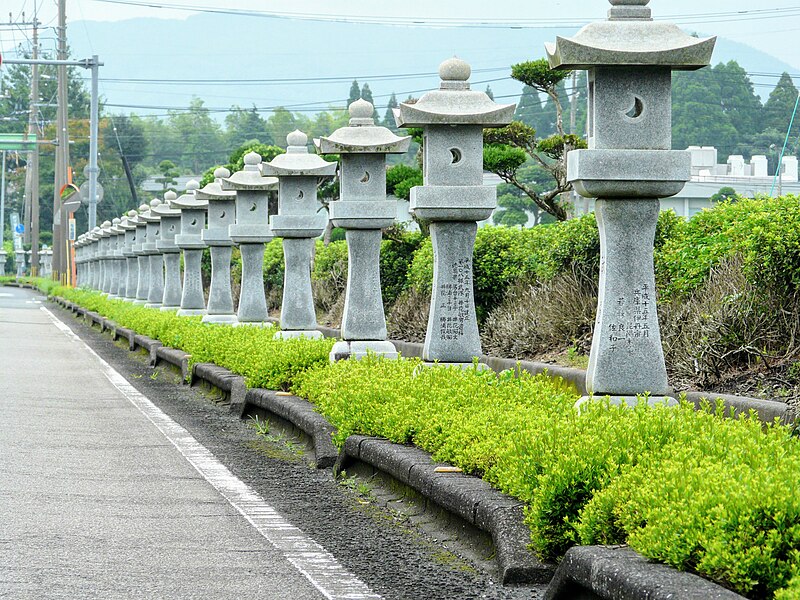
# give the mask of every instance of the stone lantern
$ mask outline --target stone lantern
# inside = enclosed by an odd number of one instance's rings
[[[374,105],[360,98],[349,106],[350,117],[349,126],[338,129],[328,137],[320,138],[318,146],[321,154],[340,154],[340,199],[329,205],[330,217],[334,226],[344,228],[348,247],[348,274],[341,334],[343,340],[334,345],[331,354],[331,361],[352,357],[361,359],[369,351],[391,358],[397,358],[396,348],[387,339],[387,332],[380,281],[380,264],[381,230],[394,224],[397,209],[395,202],[388,200],[386,193],[386,153],[402,154],[408,150],[410,137],[398,137],[389,129],[375,125],[373,118]]]
[[[121,282],[121,268],[123,259],[122,252],[122,245],[121,240],[124,240],[124,229],[120,228],[121,218],[112,218],[111,236],[109,240],[109,254],[111,271],[109,297],[114,299],[119,298],[119,290]]]
[[[207,228],[202,231],[202,239],[210,249],[211,267],[211,278],[207,308],[207,314],[203,317],[202,322],[236,324],[238,320],[235,313],[231,285],[231,258],[233,243],[228,230],[235,223],[236,207],[236,192],[222,190],[222,179],[230,177],[230,172],[227,168],[221,167],[214,171],[214,180],[196,192],[196,199],[208,201],[207,220]]]
[[[311,263],[316,238],[322,234],[327,224],[327,215],[318,202],[317,193],[320,177],[332,177],[336,171],[336,163],[327,162],[315,154],[308,154],[306,133],[296,130],[287,136],[287,153],[276,156],[271,162],[262,164],[262,175],[278,177],[279,183],[279,202],[278,215],[270,216],[270,224],[274,235],[283,238],[285,269],[280,325],[282,330],[276,333],[278,339],[300,337],[320,338],[323,334],[315,329],[317,325],[311,283]]]
[[[85,261],[86,249],[86,233],[78,236],[73,244],[73,248],[75,253],[75,260],[74,258],[76,276],[75,281],[75,287],[82,287],[82,283],[85,278],[86,260]],[[42,277],[48,277],[46,261],[46,254],[47,246],[43,245],[39,252],[41,269],[40,273]]]
[[[175,242],[175,236],[180,233],[181,210],[173,208],[167,203],[163,203],[153,209],[153,213],[161,218],[159,237],[156,243],[157,249],[162,253],[164,269],[164,287],[160,311],[176,311],[180,309],[180,303],[182,294],[180,266],[180,250]]]
[[[99,252],[101,275],[101,285],[100,290],[104,293],[108,294],[111,287],[111,257],[110,242],[112,222],[107,220],[101,226],[99,245]]]
[[[488,219],[496,205],[496,187],[483,186],[483,128],[506,126],[513,118],[515,105],[501,105],[494,102],[483,92],[470,90],[469,79],[471,68],[466,62],[453,57],[439,66],[441,89],[426,93],[415,103],[403,103],[394,111],[398,127],[422,127],[424,136],[423,185],[411,189],[410,209],[417,218],[429,221],[434,254],[434,271],[431,303],[423,354],[424,361],[467,365],[482,354],[475,310],[472,267],[472,257],[478,221]]]
[[[598,307],[587,377],[587,390],[593,396],[611,396],[614,402],[634,404],[637,394],[651,393],[651,401],[662,400],[669,390],[656,308],[656,295],[653,264],[653,246],[661,199],[677,194],[690,178],[690,152],[671,150],[671,70],[696,70],[709,64],[716,38],[701,39],[685,34],[676,25],[652,20],[648,0],[612,0],[607,21],[588,24],[572,38],[560,38],[546,47],[551,68],[589,70],[589,148],[568,153],[567,177],[581,196],[597,198],[595,209],[600,234],[601,254]]]
[[[199,183],[193,179],[186,183],[186,192],[178,198],[174,193],[170,194],[169,200],[172,207],[181,210],[181,223],[180,234],[176,235],[175,240],[177,246],[184,252],[184,272],[183,287],[180,308],[177,314],[181,316],[193,316],[206,314],[202,282],[201,262],[203,250],[206,246],[202,238],[202,233],[205,227],[206,213],[209,201],[196,198],[196,192],[199,188]]]
[[[5,276],[5,266],[6,260],[8,255],[6,251],[0,245],[0,276]]]
[[[239,325],[272,325],[267,322],[268,315],[263,278],[263,266],[264,244],[274,239],[269,224],[269,195],[277,189],[278,179],[262,176],[258,168],[262,157],[253,151],[244,156],[244,169],[221,181],[222,189],[236,192],[236,222],[229,227],[230,238],[239,245],[242,259],[241,287],[237,317]]]
[[[150,211],[140,216],[146,223],[146,237],[142,245],[142,252],[148,257],[149,284],[145,308],[160,308],[162,304],[164,286],[163,261],[161,253],[156,246],[160,233],[160,217],[154,210],[162,204],[162,200],[155,198],[150,203]]]
[[[120,295],[124,301],[133,302],[136,298],[136,289],[138,281],[138,265],[136,256],[133,251],[133,247],[135,242],[138,222],[138,212],[135,210],[131,210],[127,213],[125,222],[121,225],[125,232],[124,236],[123,255],[125,259],[125,281],[124,294],[121,290]]]
[[[142,204],[138,209],[135,240],[132,246],[132,250],[137,259],[137,279],[136,296],[133,304],[142,305],[147,303],[148,292],[149,288],[149,259],[148,255],[144,249],[144,245],[147,240],[147,222],[144,216],[149,215],[150,207],[148,204]]]
[[[25,276],[25,254],[24,250],[20,249],[15,251],[15,258],[17,270],[16,275],[17,279]]]

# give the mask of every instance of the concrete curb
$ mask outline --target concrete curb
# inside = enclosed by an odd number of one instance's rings
[[[347,439],[335,465],[335,473],[341,473],[350,461],[358,460],[388,474],[431,500],[442,508],[460,517],[468,523],[490,534],[495,545],[497,562],[503,583],[545,583],[551,580],[556,566],[540,562],[527,548],[530,538],[530,531],[524,524],[522,503],[492,488],[490,484],[479,478],[461,473],[448,473],[436,472],[437,467],[448,467],[447,463],[433,463],[430,454],[416,447],[399,445],[381,438],[354,435]]]
[[[134,334],[134,348],[137,347],[144,349],[148,352],[150,357],[149,362],[150,366],[154,366],[157,360],[156,353],[157,349],[163,346],[161,342],[140,334]]]
[[[190,376],[189,361],[190,355],[180,350],[165,346],[157,347],[155,352],[156,358],[156,362],[154,366],[157,366],[159,359],[177,367],[181,370],[182,379],[185,383]]]
[[[212,363],[195,363],[192,368],[188,378],[190,385],[194,385],[198,380],[203,380],[223,391],[230,400],[231,412],[241,417],[244,409],[244,396],[246,389],[244,378]]]
[[[246,405],[256,406],[290,423],[304,432],[313,442],[315,461],[317,468],[332,468],[337,461],[339,454],[332,441],[332,435],[336,432],[336,428],[327,421],[327,419],[316,411],[313,405],[306,400],[295,396],[278,395],[275,391],[257,388],[247,390],[245,401]]]
[[[782,424],[791,424],[794,420],[789,405],[779,402],[754,398],[704,392],[691,391],[686,393],[687,400],[691,402],[699,409],[705,399],[713,405],[718,399],[723,401],[725,408],[725,415],[730,417],[732,413],[739,414],[746,414],[751,410],[755,410],[760,420],[765,423],[773,422],[777,418]]]
[[[676,600],[744,600],[744,597],[694,574],[679,571],[663,564],[650,562],[628,547],[584,546],[571,548],[564,557],[545,595],[545,600],[601,599],[606,600]]]

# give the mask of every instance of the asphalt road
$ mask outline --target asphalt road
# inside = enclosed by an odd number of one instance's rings
[[[259,437],[248,424],[235,418],[196,389],[176,384],[176,377],[163,369],[152,370],[140,354],[132,353],[50,304],[43,310],[43,298],[28,290],[0,287],[0,505],[0,598],[379,598],[395,599],[540,598],[541,588],[504,587],[474,563],[443,549],[428,527],[424,532],[396,513],[381,508],[335,480],[328,470],[314,470],[294,447]]]

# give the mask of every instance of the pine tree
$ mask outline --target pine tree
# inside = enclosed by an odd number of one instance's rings
[[[798,99],[798,91],[788,73],[784,72],[775,88],[771,93],[763,108],[764,119],[763,123],[764,129],[773,128],[785,134],[789,126]],[[795,116],[794,126],[789,134],[791,139],[796,139],[800,130],[800,120]]]
[[[487,85],[485,92],[488,97],[492,100],[494,100],[494,96],[490,86],[491,85]]]
[[[377,122],[379,119],[378,111],[374,108],[375,104],[371,90],[367,82],[361,87],[361,98],[369,102],[373,105],[373,118]]]
[[[534,88],[525,85],[514,116],[514,120],[523,122],[525,124],[538,130],[542,121],[541,117],[543,108],[539,94]]]
[[[363,96],[361,94],[361,89],[357,81],[358,80],[353,80],[350,90],[347,104],[348,106]]]
[[[753,84],[746,72],[736,61],[731,61],[726,64],[722,62],[713,68],[714,79],[720,84],[720,97],[723,111],[729,118],[731,123],[736,129],[742,138],[754,135],[763,130],[763,109],[759,95],[755,94]]]
[[[398,107],[398,102],[395,93],[393,92],[388,102],[387,107],[384,118],[382,124],[383,126],[388,128],[395,132],[397,131],[396,122],[394,116],[393,109]]]

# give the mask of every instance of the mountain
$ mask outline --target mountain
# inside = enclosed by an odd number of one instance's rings
[[[144,18],[113,22],[97,21],[70,22],[68,32],[73,57],[82,58],[97,53],[105,64],[101,69],[101,91],[110,111],[164,114],[167,107],[186,107],[193,95],[203,99],[207,107],[219,109],[219,119],[232,104],[268,109],[279,105],[310,112],[344,106],[352,80],[370,84],[380,115],[392,91],[401,100],[439,85],[436,70],[441,61],[456,54],[472,64],[474,89],[483,89],[490,85],[498,102],[516,102],[522,85],[508,77],[510,64],[542,57],[544,42],[576,33],[570,29],[420,28],[329,22],[315,22],[199,13],[184,20]],[[748,72],[776,74],[798,70],[766,54],[734,40],[718,39],[714,62],[737,60]],[[175,84],[175,79],[252,79],[273,80],[259,83],[245,82]],[[759,77],[757,91],[765,100],[778,77]],[[165,80],[161,83],[118,81],[114,79]]]

